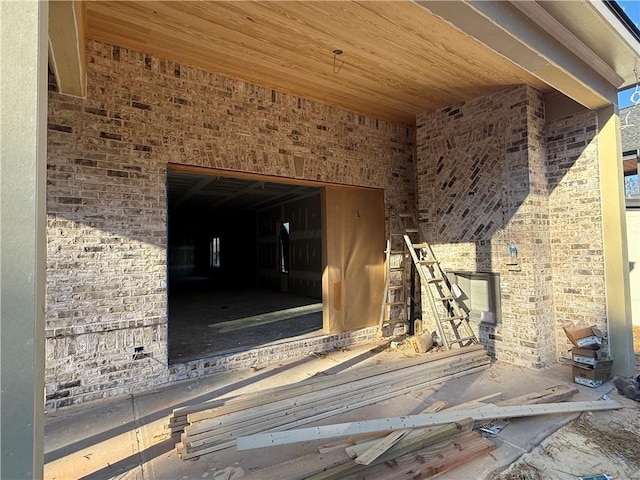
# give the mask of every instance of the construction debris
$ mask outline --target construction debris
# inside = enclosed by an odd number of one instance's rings
[[[618,377],[614,378],[613,382],[619,394],[623,395],[628,398],[635,401],[640,402],[640,375],[635,380],[631,378]]]
[[[427,332],[420,333],[422,334],[412,336],[407,338],[407,342],[412,346],[415,353],[422,354],[426,353],[434,347],[434,339],[432,335]]]
[[[575,347],[591,349],[599,349],[602,344],[603,333],[596,327],[594,326],[583,328],[575,328],[564,324],[563,329],[568,338]]]
[[[481,345],[473,345],[442,352],[430,353],[328,375],[315,376],[298,383],[234,397],[212,399],[207,402],[174,410],[166,425],[168,433],[183,430],[181,441],[176,444],[176,451],[182,459],[189,459],[235,446],[240,450],[325,438],[336,437],[340,440],[321,446],[319,451],[246,473],[247,480],[313,479],[326,480],[345,478],[428,478],[459,466],[496,448],[491,434],[482,435],[477,432],[498,425],[503,428],[516,417],[620,408],[614,401],[557,403],[567,400],[579,391],[575,387],[562,385],[504,400],[499,392],[447,408],[445,402],[434,402],[418,415],[365,420],[340,424],[301,428],[305,425],[334,416],[487,368],[490,361]]]
[[[572,356],[572,376],[575,383],[587,386],[594,388],[599,386],[610,379],[613,361],[599,351],[603,342],[603,334],[594,326],[576,329],[565,326],[563,328],[567,336],[574,346],[571,350]]]
[[[411,392],[418,388],[423,388],[488,368],[491,361],[481,345],[471,346],[367,367],[332,375],[311,378],[297,384],[265,390],[239,398],[217,399],[201,404],[174,410],[165,427],[172,432],[183,430],[181,441],[176,446],[176,451],[183,460],[235,446],[237,437],[272,431],[291,429]]]
[[[493,441],[469,430],[476,423],[464,418],[461,422],[432,427],[403,430],[372,439],[372,434],[349,438],[319,447],[319,454],[306,456],[251,472],[246,478],[250,480],[279,480],[283,478],[294,480],[310,479],[321,480],[334,480],[348,478],[407,478],[429,478],[464,464],[496,448]],[[435,402],[425,412],[434,411],[453,412],[483,407],[491,408],[494,401],[499,405],[544,403],[549,400],[564,401],[578,392],[575,387],[559,386],[501,401],[502,393],[496,393],[444,409],[444,402]],[[392,444],[387,450],[369,461],[370,452],[388,443]],[[348,456],[337,456],[341,447]],[[398,440],[393,439],[397,435],[401,435]]]

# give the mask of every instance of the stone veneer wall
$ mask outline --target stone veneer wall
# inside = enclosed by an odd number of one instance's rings
[[[553,302],[548,190],[546,176],[546,154],[544,133],[544,104],[540,94],[528,86],[517,86],[494,94],[419,116],[417,124],[417,190],[420,221],[445,270],[496,272],[500,274],[502,321],[498,323],[483,322],[472,325],[480,339],[497,358],[518,365],[537,368],[555,362],[555,330]],[[516,242],[519,266],[508,266],[510,241]]]
[[[229,359],[214,359],[167,368],[166,241],[166,167],[169,162],[385,189],[385,201],[405,210],[414,203],[414,130],[276,91],[219,76],[153,56],[93,41],[87,42],[88,94],[86,100],[50,92],[49,98],[46,365],[47,408],[53,408],[146,389],[169,381],[205,374],[216,369],[229,369]],[[359,335],[346,334],[322,341],[306,341],[295,350],[332,348],[336,341],[350,342]],[[151,358],[133,361],[134,346],[144,345]],[[267,351],[261,356],[272,360],[293,354],[290,344],[283,353]],[[255,362],[259,355],[254,352],[237,359],[236,367]]]
[[[546,128],[548,160],[550,223],[553,276],[553,289],[555,304],[557,350],[559,358],[570,358],[569,350],[571,346],[562,328],[564,324],[582,327],[595,325],[607,333],[602,223],[597,136],[597,114],[591,110],[549,123]]]

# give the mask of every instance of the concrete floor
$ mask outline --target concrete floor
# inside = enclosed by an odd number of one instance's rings
[[[172,289],[169,298],[169,363],[180,363],[218,354],[231,352],[302,336],[322,335],[322,304],[320,299],[263,289],[214,289],[205,282],[192,282]]]
[[[168,414],[176,407],[202,402],[216,397],[233,396],[274,386],[296,382],[321,372],[332,373],[405,357],[407,351],[387,349],[383,342],[373,342],[318,356],[306,356],[256,371],[234,371],[169,386],[155,391],[67,409],[48,414],[45,432],[45,478],[52,480],[67,479],[203,479],[227,480],[247,476],[261,468],[317,452],[318,441],[239,452],[231,448],[187,461],[181,460],[174,452],[175,438],[167,440],[157,436]],[[562,384],[575,385],[580,391],[571,400],[596,400],[613,387],[609,383],[595,389],[572,384],[569,366],[559,364],[539,372],[495,362],[488,369],[352,412],[325,420],[324,424],[416,413],[435,401],[442,400],[452,405],[500,391],[508,398]],[[442,475],[442,479],[486,479],[495,469],[502,469],[577,415],[552,415],[513,420],[494,440],[498,448],[492,453]]]

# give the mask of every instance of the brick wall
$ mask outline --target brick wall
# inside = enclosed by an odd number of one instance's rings
[[[545,127],[543,98],[531,87],[517,86],[495,94],[419,116],[417,128],[417,195],[421,221],[445,270],[492,271],[500,274],[501,285],[502,321],[496,325],[488,322],[473,324],[482,341],[497,358],[518,365],[537,368],[556,361],[559,348],[565,342],[561,324],[582,310],[579,319],[591,319],[595,323],[603,321],[604,302],[598,191],[596,150],[587,138],[593,137],[593,115],[578,115]],[[517,266],[509,257],[509,245],[513,240],[518,250]],[[573,211],[580,214],[567,230],[564,218]],[[587,295],[592,295],[584,309],[580,308]]]
[[[385,201],[403,210],[414,204],[414,130],[300,98],[209,73],[138,52],[92,41],[87,44],[88,92],[86,100],[49,92],[47,313],[46,334],[46,389],[48,409],[114,395],[142,390],[187,375],[174,366],[171,373],[165,365],[167,353],[166,280],[166,166],[169,162],[385,189]],[[153,358],[132,361],[134,346],[143,345]]]
[[[599,175],[597,133],[597,117],[595,112],[588,111],[547,124],[546,130],[548,154],[550,223],[553,278],[553,292],[555,300],[555,327],[557,338],[557,350],[559,358],[570,358],[568,351],[571,347],[562,328],[564,324],[579,326],[597,325],[603,332],[607,332],[606,319],[602,219]]]

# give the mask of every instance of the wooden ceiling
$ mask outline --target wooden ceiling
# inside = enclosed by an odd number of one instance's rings
[[[499,90],[510,84],[527,83],[547,92],[550,88],[538,79],[410,1],[212,1],[178,1],[160,2],[96,1],[86,3],[87,37],[154,55],[385,120],[411,125],[415,124],[415,115]],[[345,52],[334,60],[333,52],[336,48]]]

